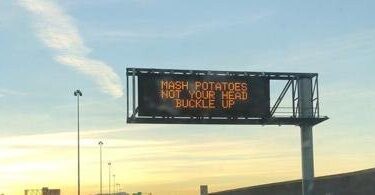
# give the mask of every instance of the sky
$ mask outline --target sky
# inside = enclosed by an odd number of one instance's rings
[[[0,194],[14,195],[23,194],[25,189],[60,188],[64,195],[75,194],[77,186],[76,109],[76,98],[73,94],[75,89],[81,89],[83,95],[80,100],[81,108],[81,189],[83,194],[96,194],[99,190],[99,141],[103,141],[103,191],[108,192],[108,162],[112,162],[111,171],[121,189],[131,192],[151,192],[156,195],[187,195],[198,194],[199,185],[208,184],[209,192],[301,178],[300,141],[299,126],[165,125],[126,124],[125,72],[127,67],[244,71],[319,72],[320,106],[322,115],[329,116],[329,120],[314,127],[314,143],[315,175],[319,176],[358,170],[375,167],[375,133],[373,129],[375,114],[375,65],[375,2],[370,0],[348,1],[329,0],[309,1],[255,1],[239,0],[235,1],[213,0],[199,1],[141,0],[0,0]],[[279,84],[271,83],[272,93],[277,94]]]

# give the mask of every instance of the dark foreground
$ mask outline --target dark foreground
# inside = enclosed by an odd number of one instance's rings
[[[369,169],[360,171],[328,176],[318,177],[315,180],[315,185],[314,194],[317,195],[375,195],[375,168]],[[292,181],[282,182],[242,188],[235,189],[218,192],[209,193],[209,195],[301,195],[301,180],[294,180]]]

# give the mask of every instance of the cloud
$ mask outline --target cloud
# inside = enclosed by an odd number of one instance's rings
[[[94,194],[99,174],[99,152],[98,141],[103,139],[103,162],[112,161],[112,170],[116,175],[116,181],[128,187],[129,191],[133,191],[150,187],[153,192],[159,189],[180,190],[182,185],[187,189],[194,189],[200,183],[208,183],[214,190],[227,184],[244,186],[299,178],[299,170],[300,156],[298,136],[290,140],[287,132],[282,135],[271,131],[257,136],[233,138],[223,137],[218,134],[214,136],[206,135],[201,137],[190,136],[178,138],[166,138],[160,134],[160,139],[150,139],[142,133],[136,133],[140,130],[155,131],[155,128],[132,125],[122,129],[98,130],[82,131],[81,143],[82,183],[85,194]],[[2,157],[0,164],[0,177],[2,190],[8,190],[15,185],[13,189],[26,189],[28,184],[39,186],[41,182],[59,186],[66,193],[75,180],[76,156],[76,132],[60,132],[58,133],[46,133],[0,137],[0,153]],[[364,157],[357,153],[352,156],[346,150],[339,154],[335,154],[318,151],[316,163],[320,165],[316,175],[324,174],[328,172],[340,172],[361,167],[370,167],[375,155]],[[333,167],[325,165],[333,159],[338,159],[345,163],[338,164]],[[107,134],[116,134],[112,138],[108,138]],[[103,172],[107,174],[107,165]],[[21,194],[22,192],[8,194]]]
[[[341,56],[350,54],[354,51],[365,52],[369,50],[373,50],[373,44],[375,40],[374,36],[375,32],[374,30],[365,30],[365,31],[349,34],[339,36],[326,39],[322,41],[303,44],[301,48],[297,48],[290,53],[286,57],[286,63],[299,63],[303,61],[310,61],[314,59],[322,60],[334,58],[335,59]]]
[[[254,14],[253,15],[220,20],[213,20],[199,23],[195,24],[185,25],[178,27],[173,27],[160,25],[156,28],[148,28],[140,29],[133,31],[121,29],[115,30],[106,30],[102,32],[97,32],[99,36],[103,36],[108,39],[123,40],[132,40],[157,39],[180,39],[195,35],[201,33],[219,30],[241,25],[246,25],[257,22],[262,19],[273,14],[267,11],[266,13]]]
[[[123,91],[120,77],[118,76],[108,64],[99,60],[92,59],[88,57],[90,50],[84,43],[79,33],[77,28],[74,24],[71,17],[64,13],[64,12],[54,1],[40,0],[19,0],[19,4],[24,8],[32,13],[35,17],[35,26],[37,35],[44,44],[56,52],[55,60],[60,63],[71,67],[83,73],[92,77],[102,90],[102,91],[115,97],[120,97],[123,95]]]
[[[0,89],[0,99],[1,97],[10,96],[24,96],[28,94],[23,92],[13,90],[5,89]]]
[[[253,61],[257,64],[265,64],[270,65],[274,69],[286,67],[296,69],[299,71],[307,67],[311,69],[334,67],[348,61],[353,60],[358,57],[371,56],[375,49],[374,45],[375,43],[375,29],[367,29],[361,31],[345,34],[341,34],[330,37],[326,37],[319,40],[308,41],[296,43],[290,46],[285,48],[283,52],[277,51],[265,52],[264,53],[254,57]],[[332,65],[334,62],[335,66]]]

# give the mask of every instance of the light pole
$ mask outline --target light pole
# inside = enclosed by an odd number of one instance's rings
[[[74,90],[74,96],[77,96],[77,129],[78,133],[77,137],[78,145],[78,195],[80,195],[80,131],[79,114],[79,97],[82,96],[82,92],[80,90],[76,90],[75,92]]]
[[[109,174],[109,187],[108,185],[109,189],[109,195],[111,194],[111,162],[108,162]]]
[[[98,141],[100,142],[98,143],[100,148],[100,195],[102,195],[102,147],[103,143],[102,141]]]
[[[120,189],[120,184],[118,182],[116,185],[116,189],[117,193],[121,192]]]
[[[115,195],[116,193],[115,194],[116,190],[116,184],[115,179],[116,175],[114,173],[113,175],[113,179],[114,185],[113,183],[114,189],[113,187],[114,190]]]

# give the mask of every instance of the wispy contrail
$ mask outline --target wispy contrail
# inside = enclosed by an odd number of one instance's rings
[[[91,76],[104,92],[116,97],[121,97],[123,94],[122,86],[120,78],[109,65],[99,60],[91,59],[86,55],[91,51],[83,42],[82,38],[80,36],[77,28],[72,21],[71,17],[64,13],[64,12],[54,1],[42,0],[19,0],[20,5],[32,13],[35,17],[35,21],[36,33],[46,46],[56,51],[55,60],[62,64],[70,66],[83,73]]]

